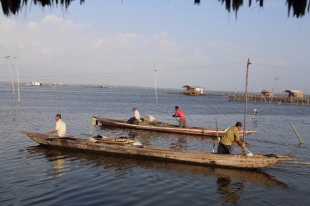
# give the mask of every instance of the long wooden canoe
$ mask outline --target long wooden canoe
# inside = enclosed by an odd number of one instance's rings
[[[218,129],[218,132],[217,130],[213,128],[191,127],[185,128],[181,128],[177,125],[173,125],[165,123],[151,124],[144,123],[142,122],[141,121],[139,125],[133,124],[128,124],[121,120],[102,118],[97,117],[96,120],[102,124],[100,125],[107,126],[112,126],[120,128],[129,128],[134,129],[145,130],[163,132],[176,133],[194,135],[198,135],[214,137],[221,136],[225,133],[225,129]],[[252,133],[257,132],[252,130],[247,130],[244,135],[248,135]],[[240,136],[243,136],[243,131],[239,131]]]
[[[180,175],[185,174],[191,174],[191,176],[197,176],[201,175],[214,177],[216,179],[222,178],[231,179],[232,181],[247,182],[253,184],[260,184],[269,187],[289,188],[287,184],[278,180],[274,177],[260,170],[240,170],[218,167],[208,167],[196,165],[195,166],[188,164],[181,164],[173,162],[156,161],[151,161],[138,158],[133,158],[115,155],[111,154],[99,155],[95,153],[86,153],[82,151],[74,150],[64,150],[61,148],[47,148],[40,145],[36,146],[31,146],[26,148],[26,151],[31,154],[38,154],[44,157],[49,161],[58,161],[60,155],[65,157],[63,158],[73,159],[76,161],[82,161],[84,166],[91,162],[93,167],[103,167],[106,169],[112,168],[116,171],[120,168],[127,168],[124,170],[131,170],[133,167],[138,166],[144,168],[159,170],[164,171],[169,173],[176,172]],[[56,167],[57,173],[60,172]]]
[[[21,133],[26,135],[36,142],[42,145],[82,150],[90,152],[109,153],[124,155],[128,157],[137,157],[157,159],[164,161],[179,162],[191,164],[195,164],[209,166],[214,166],[234,168],[250,169],[263,168],[268,167],[280,162],[280,161],[295,160],[295,158],[290,158],[284,155],[269,155],[259,154],[252,156],[248,156],[240,154],[235,154],[227,155],[210,153],[191,150],[183,150],[150,146],[143,146],[142,148],[134,146],[124,146],[102,143],[94,143],[90,142],[86,139],[66,137],[62,138],[51,139],[45,134],[40,134],[31,132],[21,131]]]

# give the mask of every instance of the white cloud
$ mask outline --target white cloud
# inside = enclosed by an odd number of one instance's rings
[[[126,34],[127,38],[128,37],[134,38],[139,36],[136,34]]]
[[[17,25],[17,23],[15,21],[2,16],[1,18],[0,16],[1,21],[0,19],[0,30],[7,32],[11,32],[15,30]]]
[[[279,65],[283,66],[287,64],[285,60],[279,60],[278,63]]]
[[[201,54],[198,48],[195,48],[195,52],[194,50],[195,56],[201,56]]]
[[[21,77],[24,71],[28,76],[31,74],[39,76],[53,76],[56,74],[64,74],[67,79],[59,80],[65,83],[102,83],[109,84],[109,81],[115,84],[135,84],[136,81],[140,84],[136,86],[148,85],[153,79],[153,75],[146,73],[136,73],[138,80],[131,80],[136,77],[130,74],[121,76],[110,76],[104,74],[114,71],[113,68],[119,68],[115,71],[133,71],[140,70],[153,72],[154,70],[180,68],[208,65],[210,62],[210,53],[219,53],[223,55],[223,51],[228,49],[230,51],[234,50],[237,46],[227,42],[219,41],[209,41],[204,44],[196,45],[180,42],[171,37],[167,32],[160,32],[149,35],[141,34],[137,32],[132,32],[128,33],[120,31],[112,33],[107,27],[98,32],[98,29],[87,23],[80,24],[70,20],[51,15],[48,15],[40,21],[30,21],[24,24],[16,22],[12,20],[4,19],[16,25],[8,30],[4,30],[1,26],[0,47],[0,52],[9,51],[7,55],[16,56],[20,58],[37,60],[45,62],[52,62],[44,64],[35,62],[20,62],[21,72]],[[93,73],[103,73],[89,78],[70,78],[70,75],[85,74],[90,74]],[[59,63],[70,65],[77,65],[80,67],[72,66],[59,66]],[[183,78],[187,80],[190,77],[184,74]],[[53,82],[57,80],[52,79],[47,81]],[[166,76],[167,80],[172,76]],[[128,76],[132,77],[129,82]]]

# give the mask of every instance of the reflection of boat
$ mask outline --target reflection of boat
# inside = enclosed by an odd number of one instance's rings
[[[216,129],[208,128],[196,127],[180,128],[179,126],[175,125],[171,125],[166,123],[150,124],[142,122],[141,121],[139,125],[133,124],[128,124],[123,122],[125,121],[120,120],[101,118],[96,118],[102,125],[107,126],[112,126],[122,128],[127,128],[145,130],[155,131],[162,132],[178,133],[183,134],[199,135],[208,136],[217,136],[217,131]],[[218,135],[221,136],[225,133],[225,129],[219,129],[218,131]],[[252,131],[248,130],[244,133],[247,135],[257,131]],[[243,131],[239,131],[240,136],[243,136]]]
[[[197,165],[193,165],[179,164],[171,162],[166,162],[154,161],[132,158],[121,157],[113,155],[101,155],[76,151],[64,150],[53,148],[46,149],[45,147],[41,146],[33,146],[27,148],[27,153],[33,154],[44,155],[47,160],[52,162],[56,159],[60,159],[60,155],[65,159],[73,159],[78,162],[78,164],[88,165],[92,164],[92,167],[102,167],[103,169],[107,169],[114,168],[114,171],[125,170],[130,170],[134,167],[148,168],[149,169],[163,170],[166,172],[173,173],[177,172],[178,175],[186,174],[192,176],[202,175],[206,176],[210,176],[216,178],[216,179],[225,177],[229,177],[231,180],[245,182],[253,184],[259,184],[263,185],[267,187],[273,187],[288,188],[288,185],[282,182],[277,180],[272,176],[268,174],[261,171],[253,170],[239,170],[223,168],[213,167],[206,167]]]
[[[48,135],[22,131],[20,132],[26,135],[36,142],[42,145],[59,147],[71,149],[77,149],[86,151],[108,153],[129,156],[158,159],[164,161],[182,162],[183,163],[205,165],[237,168],[252,169],[268,167],[284,160],[292,160],[292,158],[288,158],[288,156],[280,155],[268,155],[260,154],[252,156],[248,156],[239,154],[224,155],[220,154],[216,154],[191,150],[183,150],[159,147],[151,146],[136,147],[134,146],[123,146],[105,143],[92,143],[85,139],[67,137],[54,139],[48,138]]]

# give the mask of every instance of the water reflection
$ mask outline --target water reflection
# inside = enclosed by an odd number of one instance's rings
[[[53,161],[54,177],[61,177],[63,175],[63,171],[65,163],[65,159],[64,161],[63,156],[62,156],[55,157],[55,161],[54,159]]]
[[[217,181],[217,185],[218,187],[217,191],[221,196],[224,202],[222,205],[226,205],[228,203],[232,203],[236,204],[238,200],[239,200],[241,195],[239,194],[243,192],[244,185],[242,181],[240,182],[232,182],[231,178],[228,176],[224,176],[218,175]]]

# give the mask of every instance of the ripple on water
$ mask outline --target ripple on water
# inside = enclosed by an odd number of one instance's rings
[[[3,121],[0,126],[1,131],[0,142],[0,205],[191,205],[230,205],[305,205],[310,201],[308,193],[309,166],[281,164],[259,171],[232,170],[161,162],[151,160],[128,158],[104,154],[93,154],[41,147],[18,131],[25,130],[45,133],[54,129],[55,125],[54,115],[60,112],[67,125],[68,134],[77,137],[87,138],[91,135],[126,136],[138,139],[143,143],[167,147],[179,145],[184,149],[193,149],[203,151],[212,151],[214,139],[171,134],[95,127],[90,127],[92,115],[120,119],[128,119],[131,115],[132,107],[138,107],[141,115],[152,115],[164,122],[173,124],[177,122],[171,117],[175,104],[179,105],[187,116],[189,125],[215,127],[215,117],[220,128],[226,128],[243,119],[243,115],[240,102],[227,102],[226,98],[194,97],[175,95],[164,95],[163,89],[159,95],[160,106],[155,106],[153,91],[138,89],[93,90],[79,87],[40,88],[22,86],[22,104],[12,104],[12,95],[10,90],[1,90],[0,109],[0,116]],[[282,105],[278,106],[259,103],[249,103],[249,111],[254,107],[260,111],[255,120],[248,118],[247,128],[258,130],[258,132],[247,136],[248,148],[254,153],[289,153],[302,155],[298,161],[310,162],[308,154],[309,143],[307,139],[309,120],[309,106]],[[304,145],[298,145],[299,141],[289,125],[291,121],[304,141]],[[238,146],[233,152],[240,152]]]

